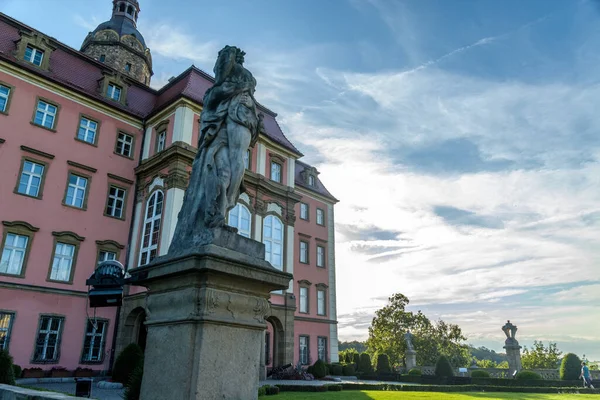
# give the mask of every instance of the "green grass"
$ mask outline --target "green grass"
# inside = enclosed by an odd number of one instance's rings
[[[508,393],[451,393],[429,392],[398,392],[376,391],[344,391],[340,392],[315,393],[297,392],[283,392],[272,398],[279,400],[369,400],[435,400],[439,399],[444,400],[473,400],[478,399],[501,400],[562,400],[573,399],[582,400],[593,399],[600,400],[600,396],[596,395],[552,394]]]

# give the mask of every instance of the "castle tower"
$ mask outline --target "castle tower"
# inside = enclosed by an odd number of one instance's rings
[[[100,24],[94,31],[88,34],[81,47],[82,52],[142,83],[149,86],[152,73],[152,61],[150,49],[146,45],[144,38],[137,29],[137,22],[140,9],[138,0],[113,0],[112,16],[110,20]]]

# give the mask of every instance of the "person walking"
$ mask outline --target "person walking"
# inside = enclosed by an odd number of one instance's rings
[[[590,371],[585,362],[586,361],[582,362],[582,367],[581,371],[580,378],[583,378],[584,383],[584,387],[589,387],[593,389],[595,388],[592,384],[591,376]]]

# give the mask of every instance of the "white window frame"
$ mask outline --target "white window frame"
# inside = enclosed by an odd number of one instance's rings
[[[86,325],[86,330],[85,334],[81,360],[82,363],[98,363],[103,361],[104,357],[106,332],[106,328],[109,322],[105,320],[97,320],[93,321],[88,318]],[[98,353],[96,359],[94,356],[94,347],[98,343]],[[89,339],[89,345],[86,352],[86,345]]]
[[[273,161],[271,161],[271,168],[270,179],[276,182],[281,183],[282,183],[282,173],[283,167],[280,163]]]
[[[0,99],[4,99],[4,103],[3,107],[0,107],[0,112],[1,112],[5,113],[8,106],[9,99],[11,91],[10,87],[4,85],[0,85]],[[7,93],[3,93],[3,90],[7,91],[5,92]]]
[[[49,129],[54,129],[56,121],[56,117],[58,112],[58,107],[55,105],[47,102],[43,100],[38,100],[34,121],[37,125],[42,126]],[[40,122],[38,122],[38,113],[42,114]],[[47,122],[51,117],[51,122],[48,126]]]
[[[310,175],[309,176],[308,181],[310,186],[313,186],[313,188],[316,184],[316,180],[314,176]]]
[[[13,275],[21,275],[25,259],[30,237],[11,232],[7,232],[0,257],[0,274]],[[20,253],[21,257],[17,267],[15,268],[15,255]],[[25,238],[25,243],[24,247],[18,247],[18,242],[20,238]]]
[[[85,208],[85,203],[87,190],[89,182],[87,178],[78,175],[73,173],[69,173],[69,183],[67,188],[67,192],[65,198],[65,203],[66,205],[78,208]],[[81,206],[77,205],[78,195],[80,193],[82,193],[81,200]],[[74,184],[71,181],[71,177],[77,178]],[[72,199],[69,202],[69,197]],[[72,195],[70,193],[72,189]]]
[[[159,132],[157,136],[157,144],[155,153],[156,152],[157,153],[164,150],[166,145],[166,130],[162,130],[164,131]]]
[[[320,245],[317,245],[317,258],[316,263],[317,261],[317,267],[321,267],[324,268],[325,266],[325,247]]]
[[[234,227],[238,229],[238,234],[245,237],[251,238],[252,216],[248,208],[244,204],[238,203],[233,209],[229,211],[228,218],[228,226]],[[242,223],[244,219],[244,214],[248,215],[248,230],[242,228]]]
[[[91,144],[96,144],[96,139],[98,124],[97,122],[86,117],[81,117],[78,131],[77,136],[78,140]]]
[[[45,169],[45,166],[26,159],[23,159],[23,166],[21,174],[19,178],[19,182],[18,193],[34,197],[39,197],[42,182]],[[25,191],[21,191],[21,184],[24,174],[28,177],[26,186]],[[39,183],[36,189],[36,194],[29,193],[34,189],[33,182],[35,178],[39,178]],[[40,166],[42,170],[40,174],[35,172],[36,166]],[[31,164],[30,168],[26,168],[28,163]]]
[[[12,327],[13,322],[16,314],[12,312],[0,311],[0,350],[8,350],[9,346]]]
[[[99,264],[106,261],[113,261],[117,259],[117,253],[112,251],[100,250],[98,256],[98,264]]]
[[[300,287],[299,290],[299,312],[302,313],[308,314],[309,312],[309,288],[307,287]]]
[[[299,335],[299,362],[303,365],[308,365],[310,361],[309,358],[310,358],[309,351],[309,336],[305,335]]]
[[[107,87],[107,96],[111,99],[116,101],[120,101],[121,100],[122,92],[123,88],[113,83],[109,83]]]
[[[309,205],[306,203],[302,203],[301,201],[300,206],[300,219],[305,220],[309,220]]]
[[[127,157],[131,158],[133,150],[133,136],[119,131],[117,138],[117,143],[116,150],[117,154]],[[127,145],[129,147],[129,151],[126,153],[125,151]]]
[[[158,255],[158,245],[160,241],[161,226],[164,203],[164,193],[158,189],[152,194],[147,202],[144,216],[145,216],[140,246],[139,266],[147,265],[149,263]],[[148,237],[147,243],[145,245],[145,238]],[[152,240],[154,236],[156,236],[156,241]],[[151,211],[149,216],[150,209]]]
[[[316,213],[316,221],[317,225],[325,226],[325,213],[323,209],[317,208]]]
[[[309,243],[305,241],[301,240],[300,243],[299,260],[301,263],[308,264],[309,262]]]
[[[321,316],[325,316],[326,314],[326,294],[325,290],[319,289],[317,291],[317,315]]]
[[[265,245],[265,259],[274,267],[283,272],[283,253],[284,231],[284,226],[281,220],[277,217],[273,215],[267,215],[263,221],[263,242]],[[281,237],[274,237],[275,228],[275,223],[279,224],[280,227]],[[281,249],[278,255],[273,251],[277,248]],[[271,235],[267,234],[270,227]]]
[[[105,213],[109,216],[120,219],[124,217],[123,216],[125,205],[126,190],[122,188],[113,185],[109,185],[108,198]]]
[[[327,337],[319,336],[317,339],[317,349],[318,359],[320,359],[325,362],[327,362]]]
[[[41,66],[45,55],[43,50],[41,50],[33,46],[29,45],[27,45],[24,56],[24,60],[29,62],[37,66]],[[40,55],[39,62],[39,63],[35,62],[35,58],[38,54]],[[27,51],[29,50],[31,51],[30,56],[31,57],[27,58]]]
[[[64,282],[69,282],[71,278],[73,265],[74,265],[75,257],[77,249],[75,245],[58,241],[57,240],[55,247],[54,256],[50,276],[50,280]],[[70,252],[64,251],[66,249],[73,250]],[[64,270],[66,267],[66,277]]]
[[[64,317],[42,315],[39,321],[39,325],[36,337],[34,352],[34,363],[39,363],[50,362],[59,360],[62,331],[62,327],[64,323]],[[51,357],[48,357],[48,347],[52,335],[55,335],[54,351]],[[44,319],[48,319],[48,329],[42,329]],[[58,329],[52,329],[52,324],[54,320],[58,320]],[[38,348],[41,344],[42,347],[41,354],[38,353]]]

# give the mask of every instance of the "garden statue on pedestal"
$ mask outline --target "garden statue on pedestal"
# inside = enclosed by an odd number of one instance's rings
[[[511,376],[520,371],[522,368],[520,351],[521,347],[515,337],[517,330],[518,330],[516,325],[514,325],[508,320],[506,324],[500,329],[505,333],[506,337],[504,349],[506,349],[507,356],[509,365],[509,372]]]
[[[407,371],[416,367],[416,352],[413,345],[412,340],[413,336],[410,331],[407,331],[404,336],[405,338],[407,350],[406,351],[406,365]]]

